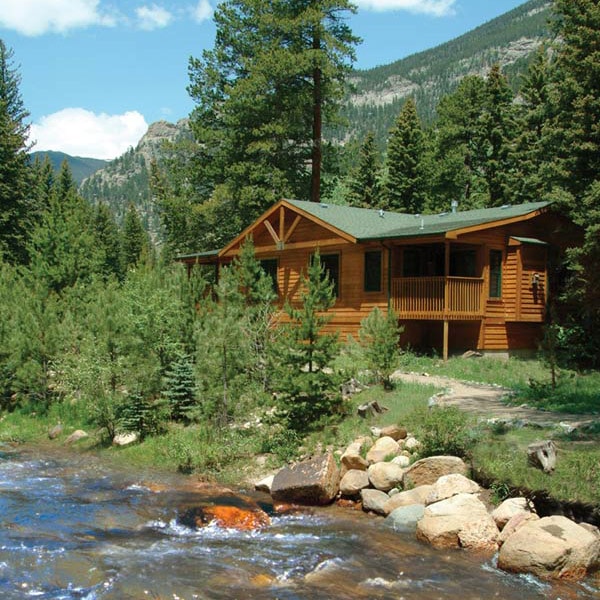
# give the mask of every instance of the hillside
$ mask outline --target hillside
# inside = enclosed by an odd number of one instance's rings
[[[118,222],[122,222],[124,216],[130,202],[134,203],[138,208],[146,229],[154,234],[159,230],[159,217],[152,203],[149,182],[150,163],[154,158],[160,165],[162,154],[162,150],[164,142],[172,142],[191,135],[187,119],[183,119],[174,124],[163,121],[153,123],[135,148],[131,148],[125,153],[83,181],[79,191],[82,196],[94,204],[106,202],[116,216]]]
[[[78,185],[86,178],[107,165],[109,161],[100,159],[71,156],[63,152],[55,151],[35,151],[30,154],[33,162],[36,158],[43,162],[47,157],[56,173],[59,172],[62,164],[66,160],[71,170],[74,179]]]
[[[499,63],[515,89],[518,89],[520,76],[526,69],[532,55],[539,46],[550,37],[548,22],[551,16],[551,2],[547,0],[531,0],[509,12],[453,40],[434,48],[382,66],[367,70],[356,71],[351,80],[353,90],[348,98],[342,114],[350,126],[331,131],[329,135],[340,142],[357,136],[361,140],[368,131],[374,131],[381,147],[406,97],[415,96],[421,118],[426,124],[434,120],[436,107],[441,97],[453,91],[462,77],[472,74],[485,75],[493,64]]]

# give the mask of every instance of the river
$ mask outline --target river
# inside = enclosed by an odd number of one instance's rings
[[[87,454],[60,454],[6,447],[0,454],[0,598],[6,600],[33,598],[45,599],[132,600],[255,599],[259,600],[344,599],[470,600],[496,598],[504,600],[546,599],[597,599],[600,593],[588,584],[548,585],[532,578],[506,574],[496,569],[492,558],[486,561],[462,551],[436,551],[417,542],[411,535],[395,533],[384,525],[383,519],[336,507],[304,510],[293,514],[272,515],[271,525],[259,531],[241,532],[210,526],[198,529],[184,525],[182,515],[192,507],[232,501],[221,489],[194,485],[193,479],[172,475],[139,473],[117,468]],[[263,503],[266,510],[272,510],[265,495],[253,493],[251,499]]]

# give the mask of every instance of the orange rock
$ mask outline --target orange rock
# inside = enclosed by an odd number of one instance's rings
[[[258,510],[251,510],[230,506],[208,506],[203,508],[204,519],[208,522],[213,522],[220,527],[240,530],[245,531],[258,529],[270,525],[270,519],[268,515],[262,511]]]

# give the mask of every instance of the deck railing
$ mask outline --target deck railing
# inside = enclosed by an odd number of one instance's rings
[[[392,302],[395,310],[401,318],[420,319],[471,319],[481,317],[483,313],[482,300],[483,278],[449,277],[438,277],[408,277],[396,278],[392,280]]]

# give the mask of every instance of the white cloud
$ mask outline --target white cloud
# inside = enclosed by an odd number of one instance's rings
[[[61,151],[74,156],[78,156],[103,159],[113,159],[123,154],[130,146],[134,148],[147,130],[148,126],[143,115],[136,111],[129,111],[119,115],[97,114],[82,108],[67,108],[42,118],[30,127],[30,140],[36,142],[33,150],[50,150]]]
[[[143,6],[136,9],[135,11],[139,21],[139,25],[143,30],[151,31],[155,29],[167,27],[173,19],[173,15],[165,9],[153,3],[151,6]]]
[[[456,0],[357,0],[357,7],[378,12],[404,10],[410,12],[435,16],[439,17],[453,14]]]
[[[199,0],[198,4],[192,9],[192,15],[195,21],[200,23],[211,18],[213,14],[213,9],[211,5],[208,0]]]
[[[48,32],[57,33],[64,33],[72,29],[88,27],[92,25],[113,26],[116,22],[114,17],[105,12],[101,12],[99,8],[100,0],[0,0],[0,26],[13,30],[27,36],[37,36]]]

